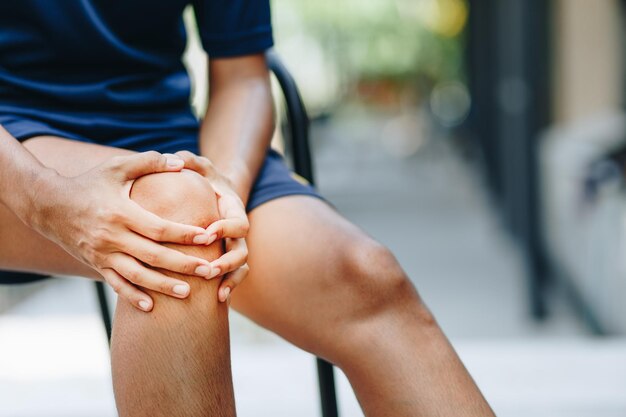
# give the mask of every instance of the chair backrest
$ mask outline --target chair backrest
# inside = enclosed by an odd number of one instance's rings
[[[309,134],[309,118],[298,88],[294,79],[278,56],[272,49],[266,53],[267,64],[270,70],[276,77],[280,85],[285,100],[287,112],[287,122],[294,167],[295,172],[304,178],[311,184],[315,184],[310,147]]]

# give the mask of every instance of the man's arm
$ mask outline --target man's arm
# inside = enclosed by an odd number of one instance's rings
[[[273,105],[268,70],[263,53],[241,57],[214,59],[209,60],[209,105],[200,130],[200,152],[205,158],[199,158],[187,152],[178,153],[185,161],[186,166],[197,171],[209,179],[218,197],[218,210],[222,218],[207,227],[211,242],[225,237],[225,254],[211,263],[212,277],[226,275],[221,284],[218,293],[220,301],[226,301],[230,293],[246,277],[248,269],[246,263],[248,253],[245,239],[249,226],[245,208],[252,186],[265,157],[274,128]]]
[[[133,284],[184,299],[190,290],[184,281],[169,278],[161,273],[150,270],[145,264],[168,271],[194,274],[200,266],[205,268],[195,275],[209,275],[208,262],[202,258],[185,255],[174,249],[161,247],[155,241],[180,243],[189,245],[207,243],[210,237],[204,228],[167,221],[140,207],[127,196],[134,180],[144,175],[161,172],[179,172],[185,165],[180,158],[152,152],[114,157],[82,172],[72,162],[69,153],[54,158],[45,152],[46,147],[55,147],[54,139],[45,139],[38,152],[30,151],[0,125],[0,205],[5,206],[26,225],[62,248],[71,255],[104,277],[116,290],[120,296],[130,301],[135,307],[148,311],[152,308],[152,299]],[[27,253],[28,242],[14,242],[18,254]],[[98,149],[91,150],[93,159],[98,160]],[[1,220],[14,222],[13,216]],[[47,267],[39,262],[39,271]],[[70,149],[82,147],[78,145],[69,145]],[[36,154],[46,165],[36,158]],[[0,229],[0,239],[4,235]]]
[[[233,58],[211,59],[209,63],[209,105],[200,130],[200,144],[201,154],[209,158],[220,172],[230,180],[242,201],[246,203],[255,178],[262,164],[274,130],[273,104],[269,76],[264,54],[257,54],[248,56]]]

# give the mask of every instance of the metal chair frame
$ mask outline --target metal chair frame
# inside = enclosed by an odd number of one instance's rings
[[[266,54],[268,67],[275,76],[279,83],[285,100],[287,121],[287,131],[291,147],[290,151],[294,166],[294,171],[312,184],[315,184],[309,139],[309,118],[295,81],[276,53],[270,50]],[[323,359],[316,358],[320,396],[322,417],[338,417],[338,410],[333,365]],[[107,337],[110,343],[112,328],[112,318],[105,286],[102,281],[95,281],[95,285],[101,317],[103,322]],[[35,274],[7,271],[0,271],[0,284],[24,284],[42,280],[49,277]]]

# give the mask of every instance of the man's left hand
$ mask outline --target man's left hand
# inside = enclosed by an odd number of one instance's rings
[[[224,276],[218,292],[218,297],[221,302],[227,301],[232,290],[244,280],[249,270],[247,263],[248,250],[245,239],[249,229],[249,223],[244,205],[229,179],[222,175],[208,158],[199,156],[187,151],[180,151],[175,154],[185,161],[185,168],[195,171],[207,178],[216,193],[219,213],[221,218],[210,225],[206,229],[209,236],[209,243],[220,239],[224,239],[225,254],[211,263],[212,271],[211,278]]]

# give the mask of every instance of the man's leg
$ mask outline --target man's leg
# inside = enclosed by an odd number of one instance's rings
[[[149,314],[139,311],[128,302],[119,301],[115,316],[112,343],[113,379],[117,406],[120,416],[194,416],[235,416],[231,374],[228,327],[228,306],[217,302],[218,279],[207,282],[200,278],[166,273],[188,281],[191,288],[191,295],[182,301],[162,294],[149,291],[154,300],[154,310]],[[202,177],[194,172],[150,174],[136,181],[131,192],[131,198],[147,209],[169,220],[206,227],[218,218],[215,193]],[[221,253],[221,241],[207,248],[170,245],[184,252],[210,260],[216,259]]]
[[[234,405],[230,370],[227,307],[217,301],[217,281],[206,281],[201,278],[177,276],[190,282],[191,294],[185,301],[151,293],[156,305],[151,313],[140,312],[121,299],[118,303],[114,324],[113,355],[113,370],[116,398],[121,416],[234,416]],[[206,225],[217,215],[214,194],[195,173],[174,174],[157,174],[145,177],[134,185],[131,197],[146,208],[164,217],[192,224]],[[0,268],[86,276],[97,278],[96,274],[55,245],[23,225],[13,214],[0,205]],[[128,153],[128,151],[52,138],[30,139],[25,145],[44,164],[53,167],[63,175],[72,176],[86,171],[113,156]],[[220,253],[219,243],[208,247],[180,247],[183,251],[212,260]]]
[[[266,203],[250,213],[251,229],[249,238],[251,275],[233,294],[233,302],[244,314],[296,344],[337,364],[347,373],[367,414],[372,416],[393,415],[491,415],[487,405],[448,343],[389,252],[374,242],[320,201],[306,197],[289,197]],[[0,266],[39,271],[94,276],[92,272],[60,249],[24,226],[10,213],[0,206]],[[32,141],[28,148],[45,163],[76,170],[65,175],[75,175],[123,151],[64,141]],[[207,332],[205,339],[209,344],[222,342]],[[8,241],[25,243],[16,250]],[[188,332],[184,326],[179,333],[183,341]],[[155,382],[166,388],[168,382],[157,378]]]
[[[312,197],[292,196],[269,201],[250,212],[250,230],[248,239],[250,276],[233,294],[232,306],[258,323],[308,351],[325,358],[341,367],[349,379],[367,416],[493,416],[492,412],[447,340],[391,253],[340,216],[325,203]]]

